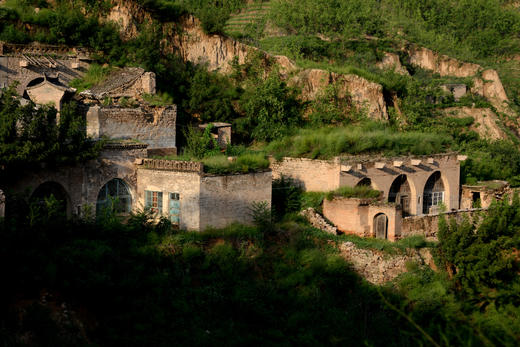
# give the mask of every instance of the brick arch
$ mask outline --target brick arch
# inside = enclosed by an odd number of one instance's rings
[[[427,189],[428,185],[438,185],[433,189],[437,190],[441,187],[438,186],[441,184],[444,192],[443,203],[448,206],[450,199],[450,187],[449,183],[444,174],[440,171],[434,171],[428,178],[424,185],[423,190],[422,202],[421,213],[428,213],[425,211],[427,200],[426,202],[427,196]],[[435,179],[438,182],[434,182]]]
[[[31,200],[36,201],[41,200],[52,195],[59,201],[64,204],[63,208],[68,217],[70,217],[72,213],[72,201],[70,195],[65,188],[63,184],[52,180],[48,180],[36,186],[31,193],[30,198]]]
[[[415,208],[415,201],[417,194],[416,186],[415,182],[411,179],[405,174],[400,174],[394,178],[390,187],[387,194],[387,198],[389,202],[394,202],[398,204],[404,204],[408,206],[402,206],[403,216],[408,214],[412,215],[416,213]],[[401,201],[396,201],[403,196],[407,196],[408,200],[404,199]]]
[[[379,189],[376,183],[369,177],[363,177],[357,182],[355,186],[369,186],[373,189],[375,190],[379,190]]]
[[[108,196],[114,196],[113,193],[115,193],[115,196],[119,196],[122,200],[126,198],[123,196],[129,195],[128,208],[124,213],[130,212],[132,210],[137,197],[135,190],[132,185],[123,178],[119,177],[114,177],[107,180],[104,180],[100,187],[98,187],[96,194],[96,198],[94,202],[96,209],[96,213],[98,213],[99,204],[103,201],[105,201]],[[114,188],[117,191],[108,191]],[[125,203],[124,201],[121,203]]]

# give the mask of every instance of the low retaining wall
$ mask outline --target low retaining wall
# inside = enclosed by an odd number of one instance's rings
[[[401,228],[401,236],[402,238],[414,235],[423,235],[426,237],[437,238],[438,226],[440,218],[445,218],[449,219],[454,218],[458,223],[462,222],[467,217],[470,221],[484,209],[473,209],[469,210],[462,210],[432,215],[414,216],[403,218]]]

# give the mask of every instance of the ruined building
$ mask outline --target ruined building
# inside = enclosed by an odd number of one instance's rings
[[[38,45],[16,45],[0,44],[0,86],[4,87],[16,82],[18,91],[21,96],[38,104],[53,104],[59,111],[64,102],[73,98],[84,108],[87,125],[87,134],[93,139],[109,139],[98,158],[71,166],[62,166],[58,168],[46,168],[24,173],[8,182],[0,182],[0,192],[28,192],[31,197],[41,199],[52,195],[62,202],[66,213],[70,216],[93,216],[102,214],[107,207],[113,207],[122,215],[149,208],[157,217],[164,216],[181,229],[200,230],[209,227],[224,227],[234,222],[247,223],[252,221],[250,210],[253,203],[271,202],[271,171],[232,175],[212,175],[205,173],[203,163],[152,159],[153,155],[176,154],[176,105],[153,106],[146,102],[146,98],[155,94],[155,75],[140,68],[127,68],[115,70],[101,83],[79,94],[69,86],[70,81],[83,75],[91,62],[88,52],[73,48]],[[230,124],[215,124],[216,138],[223,147],[231,141]],[[0,202],[0,215],[9,214],[9,201],[2,198]]]

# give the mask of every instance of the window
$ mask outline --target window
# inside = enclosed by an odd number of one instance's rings
[[[154,191],[145,191],[145,208],[149,209],[153,213],[162,213],[162,202],[163,194],[162,192]]]
[[[178,193],[169,193],[169,217],[172,224],[179,225],[180,223],[180,194]]]
[[[128,188],[126,184],[123,180],[119,179],[113,179],[103,186],[100,191],[98,195],[96,207],[97,214],[98,213],[103,210],[109,209],[113,209],[116,213],[130,213],[131,209],[132,199]]]

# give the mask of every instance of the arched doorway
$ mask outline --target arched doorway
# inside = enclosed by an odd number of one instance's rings
[[[445,189],[444,184],[442,180],[441,174],[438,170],[430,176],[425,185],[423,197],[423,213],[427,214],[435,212],[436,207],[440,205],[444,202],[445,196]]]
[[[102,187],[98,195],[96,205],[96,213],[97,215],[104,210],[112,210],[117,213],[126,214],[130,213],[132,208],[132,198],[130,192],[130,190],[127,185],[123,180],[117,178],[109,181]]]
[[[406,175],[399,175],[394,181],[391,186],[388,196],[388,201],[401,205],[403,216],[407,216],[411,214],[411,203],[410,205],[411,197],[411,191],[409,182]]]
[[[356,186],[358,187],[363,186],[368,187],[372,187],[372,182],[370,178],[366,177],[365,177],[358,182]]]
[[[373,225],[374,234],[376,238],[381,239],[387,239],[388,235],[388,218],[385,214],[381,213],[374,216]]]
[[[63,212],[65,215],[70,216],[71,210],[70,200],[68,195],[66,191],[61,184],[56,182],[50,181],[42,184],[35,189],[31,196],[31,202],[35,203],[45,208],[48,206],[49,199],[55,199],[57,202],[59,211]]]

